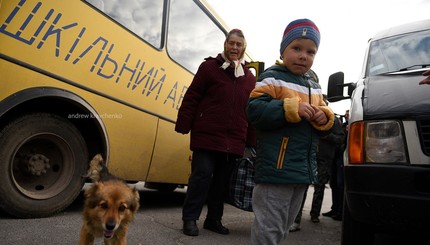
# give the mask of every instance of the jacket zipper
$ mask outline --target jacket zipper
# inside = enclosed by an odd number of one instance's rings
[[[313,178],[313,174],[311,161],[312,143],[313,139],[312,134],[312,129],[311,127],[310,138],[310,144],[308,150],[308,157],[307,155],[308,161],[308,168],[310,180],[311,183],[315,183],[315,179]],[[311,87],[310,83],[308,81],[308,86],[309,100],[309,104],[312,104]]]
[[[283,163],[285,156],[288,143],[288,137],[283,137],[283,138],[279,154],[278,159],[277,165],[277,169],[282,169],[283,165]]]

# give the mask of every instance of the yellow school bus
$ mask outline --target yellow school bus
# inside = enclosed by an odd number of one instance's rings
[[[132,1],[106,0],[0,0],[0,207],[9,214],[24,218],[48,216],[59,212],[68,206],[79,194],[86,180],[85,174],[89,159],[97,153],[102,153],[111,172],[117,176],[131,182],[143,181],[152,187],[172,190],[178,186],[187,184],[190,168],[189,136],[176,133],[174,127],[178,109],[184,94],[203,58],[220,53],[228,28],[204,1],[190,0],[136,0]]]

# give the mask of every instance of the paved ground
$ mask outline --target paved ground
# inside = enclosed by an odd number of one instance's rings
[[[141,197],[141,207],[134,222],[130,226],[128,237],[128,245],[207,245],[216,244],[241,245],[250,243],[250,228],[253,221],[253,213],[240,210],[227,204],[223,222],[230,230],[230,235],[222,235],[202,229],[198,237],[192,237],[182,234],[181,208],[185,195],[185,189],[178,189],[172,193],[165,193],[147,190],[139,186],[139,190]],[[83,201],[80,196],[66,211],[52,217],[41,219],[16,219],[0,212],[0,243],[9,245],[48,244],[62,245],[77,244],[82,220],[81,216]],[[340,245],[340,222],[321,216],[321,223],[315,224],[310,221],[309,211],[313,188],[309,188],[308,196],[303,215],[301,231],[291,233],[288,241],[281,245]],[[326,189],[326,196],[322,212],[328,211],[331,204],[330,189]],[[204,220],[200,220],[198,224],[201,229]],[[98,240],[96,244],[102,244],[102,240]],[[205,209],[202,214],[207,214]]]

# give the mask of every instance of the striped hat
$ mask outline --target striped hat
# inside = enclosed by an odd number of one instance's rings
[[[318,28],[313,21],[312,21],[308,19],[299,19],[292,21],[286,28],[283,34],[282,41],[280,47],[280,53],[282,54],[285,48],[293,41],[298,38],[306,38],[311,40],[315,43],[317,48],[318,48],[320,41],[320,33]]]

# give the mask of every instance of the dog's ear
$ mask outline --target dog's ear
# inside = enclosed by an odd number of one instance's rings
[[[129,209],[133,212],[134,212],[139,209],[140,205],[140,196],[136,188],[134,187],[135,188],[131,188],[133,193],[132,198],[130,201],[129,205]]]
[[[100,189],[104,188],[103,187],[103,185],[100,181],[99,183],[96,183],[85,192],[85,200],[87,204],[87,206],[91,208],[95,208],[100,202],[102,198],[101,197],[98,193],[99,193]]]

